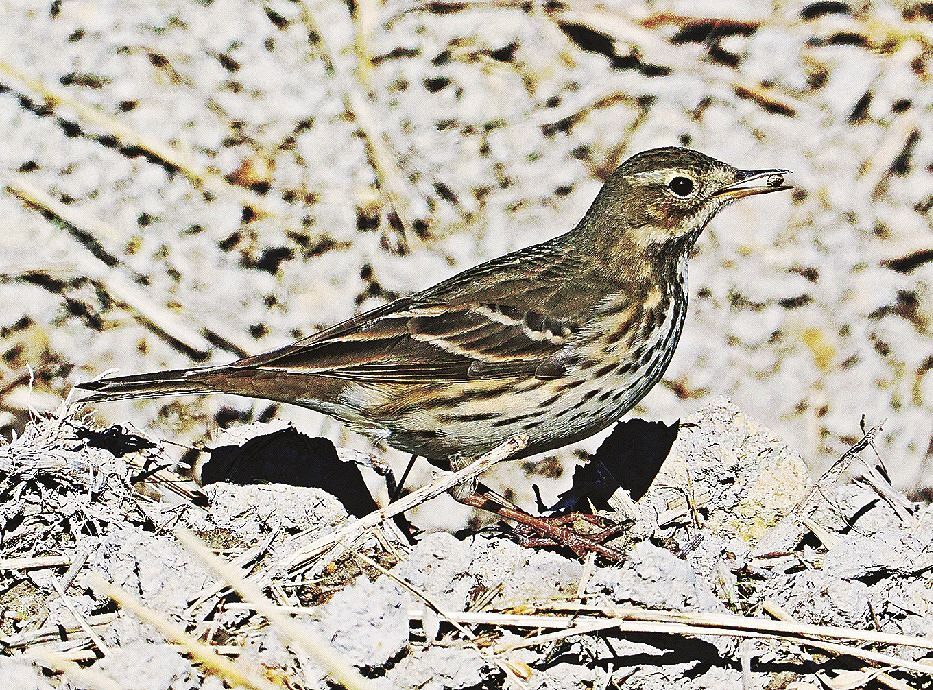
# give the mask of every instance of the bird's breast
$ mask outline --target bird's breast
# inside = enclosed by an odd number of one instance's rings
[[[636,404],[659,381],[670,362],[679,340],[686,314],[687,299],[681,283],[667,286],[653,286],[636,298],[620,296],[603,304],[587,329],[588,337],[577,344],[580,361],[578,376],[588,382],[587,387],[614,392],[606,398],[610,403],[602,413],[619,416]]]

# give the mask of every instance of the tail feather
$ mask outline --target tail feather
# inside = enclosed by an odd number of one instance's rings
[[[81,401],[89,402],[152,397],[183,394],[199,394],[215,392],[216,388],[198,377],[214,369],[208,366],[200,368],[181,369],[101,379],[76,384],[77,388],[94,392]]]

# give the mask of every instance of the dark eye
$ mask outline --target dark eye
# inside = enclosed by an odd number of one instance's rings
[[[681,176],[677,176],[670,181],[668,186],[677,196],[686,197],[694,190],[694,182],[689,178]]]

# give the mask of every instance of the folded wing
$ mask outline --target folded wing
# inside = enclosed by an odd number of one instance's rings
[[[234,365],[296,373],[313,374],[352,379],[391,382],[469,381],[475,379],[534,375],[537,368],[558,355],[578,328],[577,324],[564,320],[556,320],[539,313],[497,304],[462,305],[452,309],[449,305],[407,303],[387,312],[362,315],[336,328],[279,351],[240,361]]]
[[[378,382],[459,382],[480,379],[538,376],[542,378],[562,377],[566,362],[572,361],[575,337],[607,291],[596,276],[585,276],[573,284],[565,278],[575,272],[565,263],[571,259],[556,240],[487,263],[467,271],[424,292],[395,301],[320,332],[285,348],[241,360],[232,366]]]

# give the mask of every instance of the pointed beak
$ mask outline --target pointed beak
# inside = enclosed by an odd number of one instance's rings
[[[763,194],[791,189],[791,185],[784,185],[784,176],[788,175],[791,171],[780,169],[766,169],[764,170],[740,170],[737,174],[737,181],[717,191],[714,196],[725,199],[732,200],[758,194]]]

